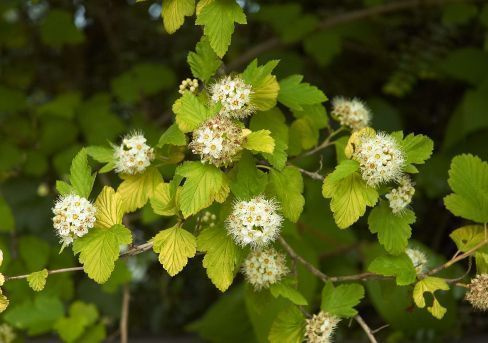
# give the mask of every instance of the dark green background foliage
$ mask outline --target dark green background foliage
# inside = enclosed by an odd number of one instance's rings
[[[139,128],[154,146],[162,132],[173,120],[171,109],[181,80],[192,76],[185,59],[202,35],[192,16],[174,36],[163,32],[159,2],[63,0],[1,0],[0,7],[0,245],[5,255],[2,273],[12,275],[77,265],[70,251],[58,255],[59,246],[51,223],[51,207],[56,196],[54,182],[67,173],[72,159],[82,146],[116,142],[123,134]],[[424,5],[370,15],[377,7],[396,1],[376,0],[319,1],[242,1],[249,25],[238,25],[224,61],[228,69],[241,71],[254,56],[262,63],[275,58],[281,60],[274,73],[280,78],[293,74],[303,74],[306,81],[321,88],[330,99],[338,95],[362,98],[373,111],[375,129],[422,133],[434,139],[436,153],[420,168],[413,205],[418,220],[412,228],[415,241],[428,249],[433,267],[457,250],[447,235],[463,222],[446,211],[441,198],[448,193],[447,172],[452,156],[464,152],[488,159],[488,7],[483,1],[433,5],[427,0]],[[198,255],[181,274],[172,279],[161,267],[154,254],[142,254],[120,262],[108,283],[100,286],[81,273],[68,273],[51,276],[44,291],[34,294],[24,280],[8,282],[5,288],[11,303],[0,319],[15,327],[19,335],[53,334],[55,322],[65,315],[65,325],[80,312],[84,312],[83,338],[88,342],[116,333],[120,314],[122,287],[131,279],[130,333],[132,337],[187,335],[188,329],[206,339],[221,342],[254,342],[253,325],[259,336],[260,323],[253,323],[252,311],[273,311],[259,307],[261,300],[243,296],[247,290],[237,281],[224,296],[208,281]],[[441,297],[449,312],[441,321],[416,308],[410,296],[412,286],[398,287],[387,282],[369,281],[366,285],[368,296],[358,309],[374,329],[386,323],[392,326],[377,334],[381,341],[445,341],[445,337],[478,335],[488,328],[486,316],[469,311],[458,290]],[[338,275],[360,272],[378,249],[364,219],[351,230],[337,230],[327,202],[320,194],[320,182],[305,179],[306,207],[297,225],[284,228],[301,253],[327,273]],[[148,210],[129,218],[138,244],[146,241],[168,224]],[[358,327],[348,330],[344,324],[335,339],[365,339]],[[317,293],[318,281],[309,276],[301,291],[306,295]],[[303,169],[316,170],[320,165],[315,157],[296,160]],[[323,173],[334,167],[334,150],[323,154]],[[361,9],[365,19],[346,16]],[[451,269],[453,277],[462,274],[463,270]]]

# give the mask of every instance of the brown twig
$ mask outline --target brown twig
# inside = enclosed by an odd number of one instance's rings
[[[354,318],[359,324],[362,328],[364,332],[365,332],[368,338],[371,343],[377,343],[377,341],[374,336],[373,332],[360,315],[356,315]]]
[[[125,284],[123,289],[122,308],[120,322],[120,335],[121,333],[120,342],[123,343],[128,343],[128,323],[129,317],[130,295],[130,289],[128,284]]]
[[[146,243],[133,247],[120,255],[119,258],[122,258],[128,256],[133,256],[139,254],[148,250],[152,248],[153,242],[146,242]],[[82,265],[77,267],[73,267],[50,270],[48,272],[49,275],[67,272],[78,271],[83,271]],[[9,276],[5,276],[5,281],[23,279],[27,278],[30,274],[23,274],[25,275]]]
[[[431,7],[443,5],[448,3],[467,2],[476,2],[481,0],[406,0],[388,3],[381,5],[330,16],[324,19],[317,25],[316,29],[309,33],[309,35],[325,29],[335,27],[339,25],[361,20],[381,15],[413,9],[419,7]],[[281,42],[279,38],[273,37],[253,47],[242,54],[227,65],[227,70],[235,70],[264,53],[280,47],[288,45]]]

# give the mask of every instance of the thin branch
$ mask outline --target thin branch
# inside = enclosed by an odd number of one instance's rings
[[[139,254],[148,250],[152,248],[153,242],[146,242],[146,243],[133,247],[120,255],[119,258],[122,258],[128,256],[133,256]],[[73,267],[50,270],[48,272],[49,275],[67,272],[78,271],[83,271],[82,265],[77,267]],[[23,274],[25,275],[9,276],[5,276],[5,281],[16,280],[21,279],[25,279],[31,274]]]
[[[470,256],[476,252],[479,249],[487,244],[488,244],[488,240],[485,240],[479,243],[471,249],[464,253],[456,256],[451,259],[445,263],[431,270],[423,275],[421,276],[424,278],[427,276],[436,274],[441,271],[448,268],[454,264]]]
[[[323,181],[325,177],[322,175],[316,172],[311,172],[307,170],[301,168],[289,163],[288,165],[292,166],[297,169],[303,174],[306,175],[315,180]]]
[[[373,332],[360,315],[356,315],[354,318],[359,324],[368,337],[369,341],[372,343],[377,343],[377,341],[374,336]]]
[[[406,0],[388,3],[381,5],[353,11],[340,14],[336,14],[329,16],[321,21],[313,31],[308,34],[309,35],[322,30],[357,21],[381,15],[408,10],[420,7],[430,7],[439,6],[450,3],[475,2],[483,2],[487,0]],[[243,53],[237,58],[230,62],[227,67],[227,70],[235,70],[262,54],[280,47],[288,45],[281,42],[279,38],[273,37],[255,46]]]
[[[299,262],[307,268],[312,274],[316,276],[324,282],[328,282],[328,276],[322,272],[295,252],[291,246],[285,241],[283,237],[279,236],[278,239],[280,243],[286,251],[290,256],[293,259]]]
[[[130,289],[128,284],[125,284],[124,287],[123,291],[122,308],[120,322],[120,331],[121,335],[120,342],[123,343],[128,343],[128,323],[129,317],[130,295]]]

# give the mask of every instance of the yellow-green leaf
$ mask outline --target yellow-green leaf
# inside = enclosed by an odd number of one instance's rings
[[[32,273],[27,276],[27,280],[29,285],[33,290],[38,292],[44,289],[45,285],[48,274],[47,268],[37,272]]]
[[[328,198],[332,198],[330,206],[334,215],[334,219],[339,228],[346,228],[356,222],[360,217],[364,215],[367,206],[374,206],[378,199],[378,195],[377,191],[365,183],[357,172],[353,173],[337,181],[334,178],[334,173],[330,174],[324,181],[322,192],[324,197]]]
[[[220,109],[220,104],[216,105],[211,108],[207,108],[195,95],[190,92],[185,92],[173,105],[172,109],[176,116],[175,120],[181,132],[185,133],[193,131],[201,125],[205,121],[216,115]]]
[[[174,227],[161,231],[152,239],[153,243],[153,250],[157,253],[159,253],[159,261],[171,277],[179,273],[186,265],[189,258],[195,256],[197,243],[196,242],[196,238],[189,232],[177,225]]]
[[[176,197],[181,187],[178,187],[173,198],[171,192],[171,185],[168,183],[160,183],[156,188],[154,193],[150,200],[151,206],[154,212],[159,215],[166,216],[172,216],[178,214],[178,209],[176,205]]]
[[[427,292],[432,294],[433,300],[432,306],[427,306],[427,309],[435,318],[440,319],[443,317],[447,310],[438,301],[435,296],[435,292],[438,290],[449,290],[449,286],[445,280],[441,278],[433,277],[428,277],[416,283],[413,293],[413,298],[416,305],[420,308],[424,308],[426,304],[424,296],[424,293]]]
[[[256,58],[250,63],[242,74],[242,76],[245,82],[252,85],[251,103],[254,108],[259,111],[266,111],[276,106],[277,98],[280,88],[279,84],[275,76],[270,74],[280,61],[276,60],[272,60],[263,65],[258,67]]]
[[[9,302],[8,298],[4,295],[3,296],[1,289],[0,292],[0,313],[4,312],[7,307],[8,307],[9,303]]]
[[[195,0],[163,0],[162,5],[162,14],[164,26],[167,32],[171,34],[177,30],[184,24],[185,16],[189,16],[193,15],[195,8]]]
[[[95,202],[96,212],[96,218],[97,220],[95,226],[102,228],[109,228],[117,224],[121,224],[124,212],[123,209],[123,202],[122,198],[119,193],[116,193],[114,189],[108,186],[104,186],[104,187],[98,196]]]
[[[124,175],[123,178],[124,179],[117,189],[117,192],[122,199],[124,212],[132,212],[139,208],[142,208],[153,194],[156,188],[160,183],[164,182],[159,172],[156,168],[150,167],[141,174],[133,175]]]
[[[204,229],[197,238],[198,250],[206,253],[203,262],[203,266],[207,269],[207,274],[216,287],[223,292],[231,285],[235,275],[244,256],[243,250],[236,245],[222,226]]]
[[[271,136],[271,132],[268,130],[261,130],[253,132],[246,136],[245,141],[243,147],[254,152],[273,153],[275,145],[274,139]]]
[[[130,231],[122,225],[118,224],[108,229],[104,228],[92,228],[86,235],[75,240],[73,244],[73,250],[75,254],[79,254],[79,262],[83,264],[83,267],[88,276],[99,283],[103,283],[107,281],[115,267],[115,262],[119,257],[120,245],[124,244],[128,244],[132,242],[132,236]]]

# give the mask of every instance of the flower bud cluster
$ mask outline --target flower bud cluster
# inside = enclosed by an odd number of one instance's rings
[[[311,319],[307,319],[306,324],[305,334],[306,342],[311,343],[327,343],[332,342],[332,335],[336,327],[340,320],[339,318],[321,310],[318,314],[314,314]]]
[[[94,226],[96,219],[96,209],[94,205],[85,198],[72,194],[60,197],[56,202],[54,208],[52,209],[54,214],[53,221],[53,225],[63,244],[67,245],[71,244],[76,237],[81,237],[88,233],[88,230]]]
[[[239,118],[243,118],[253,113],[253,108],[251,104],[251,100],[252,86],[246,83],[238,76],[226,76],[211,86],[210,93],[212,102],[216,103],[220,102],[222,106],[219,114],[228,117]]]
[[[400,213],[411,203],[415,190],[411,181],[408,176],[405,175],[400,178],[398,187],[394,188],[388,193],[384,196],[389,200],[389,205],[395,215],[396,214]]]
[[[358,130],[366,127],[370,124],[371,116],[369,109],[365,106],[363,102],[357,99],[346,99],[342,97],[335,97],[332,102],[332,115],[339,121],[341,125],[346,126],[354,130]]]
[[[227,166],[233,163],[243,149],[242,144],[244,139],[241,128],[231,119],[219,115],[206,121],[197,129],[192,133],[192,140],[189,145],[193,153],[200,155],[202,162],[212,164],[218,167]]]
[[[263,288],[267,288],[273,284],[280,281],[282,277],[288,273],[288,268],[286,264],[286,258],[284,254],[278,252],[273,248],[263,248],[265,249],[251,251],[245,260],[242,269],[247,281],[252,285],[255,290],[259,290]]]
[[[402,176],[402,168],[405,162],[404,155],[394,138],[389,135],[380,132],[373,135],[364,135],[360,136],[356,149],[353,154],[353,159],[359,162],[362,177],[370,187],[375,187],[385,182],[396,181]]]
[[[471,280],[468,286],[468,290],[465,297],[467,301],[471,303],[474,308],[480,310],[484,311],[488,310],[488,274],[480,274]]]
[[[128,174],[132,175],[142,173],[150,164],[154,157],[154,150],[146,144],[146,138],[141,134],[135,133],[124,138],[121,145],[115,148],[114,156],[115,162],[115,168],[116,172]]]
[[[262,248],[274,240],[280,231],[283,218],[277,212],[278,206],[274,200],[268,200],[263,196],[259,196],[247,201],[240,201],[235,203],[233,207],[233,211],[226,221],[226,227],[229,233],[237,244],[244,246],[249,245],[254,248]]]
[[[178,92],[181,94],[183,94],[186,92],[184,91],[189,91],[192,93],[194,93],[198,88],[198,80],[196,79],[192,79],[188,78],[184,80],[180,84]]]

